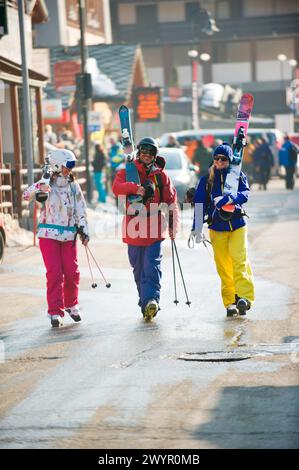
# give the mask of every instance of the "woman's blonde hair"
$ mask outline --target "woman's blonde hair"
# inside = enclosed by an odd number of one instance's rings
[[[215,167],[214,162],[210,167],[209,169],[208,184],[211,188],[212,187],[214,182],[215,176]]]

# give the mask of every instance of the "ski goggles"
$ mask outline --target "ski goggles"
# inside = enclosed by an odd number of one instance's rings
[[[140,147],[140,152],[146,154],[148,154],[152,156],[155,156],[157,152],[155,147],[149,144],[142,144]]]
[[[69,169],[73,169],[75,166],[76,162],[74,161],[68,161],[65,163],[65,167]]]
[[[229,159],[227,157],[223,156],[215,156],[213,157],[214,161],[218,161],[225,162],[229,161]]]

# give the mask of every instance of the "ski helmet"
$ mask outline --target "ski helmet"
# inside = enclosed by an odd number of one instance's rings
[[[62,166],[67,167],[65,168],[71,169],[75,167],[76,161],[77,160],[74,153],[72,151],[65,149],[58,149],[52,151],[48,154],[47,158],[54,172],[61,172]]]
[[[152,156],[156,157],[159,148],[158,143],[154,138],[150,137],[143,137],[145,138],[141,139],[137,146],[138,154],[139,157],[141,148],[145,148],[145,149],[149,150]]]

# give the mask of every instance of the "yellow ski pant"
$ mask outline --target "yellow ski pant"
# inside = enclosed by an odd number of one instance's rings
[[[248,258],[247,249],[247,227],[243,227],[231,232],[218,232],[210,229],[210,239],[212,244],[217,271],[221,279],[221,292],[224,306],[226,307],[231,304],[235,303],[235,295],[246,299],[252,304],[254,300],[254,284],[252,272]]]

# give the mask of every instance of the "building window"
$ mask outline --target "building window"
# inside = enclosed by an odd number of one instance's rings
[[[198,16],[200,11],[200,6],[199,2],[187,2],[185,5],[185,9],[186,21],[187,21],[191,22],[194,18]]]
[[[215,14],[216,18],[221,19],[230,19],[230,5],[228,1],[218,1],[216,5],[216,12]]]
[[[264,61],[274,60],[278,60],[277,59],[278,54],[284,54],[290,59],[295,57],[295,47],[293,39],[276,39],[278,40],[273,40],[257,41],[256,46],[257,61],[265,60]]]
[[[243,13],[244,17],[255,17],[272,15],[274,14],[273,1],[274,0],[246,0],[244,1],[243,2]]]
[[[99,2],[96,0],[86,0],[86,30],[94,34],[100,35],[104,34],[103,7],[103,2]],[[77,0],[66,0],[65,6],[66,12],[67,24],[72,27],[79,28],[79,11],[78,4]]]
[[[136,14],[135,5],[129,4],[119,4],[118,7],[118,21],[119,25],[125,25],[136,24]]]
[[[298,13],[299,11],[299,4],[298,0],[283,0],[285,1],[278,0],[274,0],[275,15],[276,14],[283,14]]]
[[[214,45],[213,52],[213,62],[216,63],[241,62],[251,62],[251,57],[250,42],[231,42],[229,43],[219,43]]]
[[[169,1],[161,3],[158,3],[158,18],[159,22],[180,22],[185,21],[185,15],[184,4],[181,2],[174,2]]]
[[[158,22],[157,8],[157,4],[151,4],[147,5],[136,5],[136,35],[141,42],[156,42],[159,31]]]
[[[263,16],[272,15],[277,15],[284,14],[299,13],[299,4],[298,0],[251,0],[243,0],[244,17],[249,17]]]

